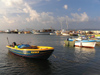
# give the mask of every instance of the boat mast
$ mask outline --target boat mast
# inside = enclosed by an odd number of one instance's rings
[[[60,22],[61,24],[61,31],[63,27],[62,26],[62,22]]]
[[[67,29],[68,31],[68,22],[66,20]]]

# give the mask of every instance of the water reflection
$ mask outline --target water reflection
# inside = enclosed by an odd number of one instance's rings
[[[75,59],[76,61],[80,61],[85,62],[91,59],[95,56],[95,49],[93,48],[87,48],[75,47],[75,53],[74,51]]]
[[[45,75],[45,72],[49,74],[47,75],[51,74],[52,70],[51,71],[50,65],[53,65],[48,61],[50,60],[41,60],[33,59],[25,58],[14,55],[12,55],[9,51],[8,53],[8,57],[6,66],[10,67],[8,68],[10,69],[6,69],[6,72],[9,72],[7,73],[8,75],[11,71],[12,74],[16,74],[17,73],[19,75],[19,74],[24,75]]]

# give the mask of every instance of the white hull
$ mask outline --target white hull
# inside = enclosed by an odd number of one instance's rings
[[[81,42],[83,41],[79,42],[76,41],[75,44],[75,46],[84,47],[94,48],[96,44],[96,42]]]
[[[79,42],[75,41],[75,46],[77,46],[81,47],[81,45],[82,47],[81,42]]]
[[[57,35],[54,33],[50,33],[50,35]]]
[[[96,37],[96,39],[100,39],[100,37]]]
[[[60,33],[65,36],[71,36],[69,34],[65,33]]]

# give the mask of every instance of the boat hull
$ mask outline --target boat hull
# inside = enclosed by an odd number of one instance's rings
[[[60,33],[65,36],[71,36],[67,33]]]
[[[48,32],[34,32],[34,34],[39,35],[50,35],[50,33]]]
[[[96,42],[79,42],[75,41],[75,46],[80,47],[85,47],[90,48],[94,48],[96,44]]]
[[[48,59],[54,50],[53,48],[51,49],[46,50],[46,49],[41,50],[37,49],[39,50],[33,49],[35,50],[31,49],[33,50],[29,49],[30,50],[26,49],[21,49],[23,50],[19,49],[11,48],[8,47],[8,50],[12,53],[17,55],[20,56],[28,58],[42,59]]]
[[[78,47],[82,47],[81,42],[79,42],[75,41],[75,46]]]

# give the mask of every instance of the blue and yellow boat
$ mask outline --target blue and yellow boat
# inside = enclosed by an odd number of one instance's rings
[[[48,59],[54,50],[54,48],[53,47],[43,46],[32,46],[24,48],[18,48],[12,47],[8,45],[6,46],[10,52],[19,56],[30,58],[43,59]]]

